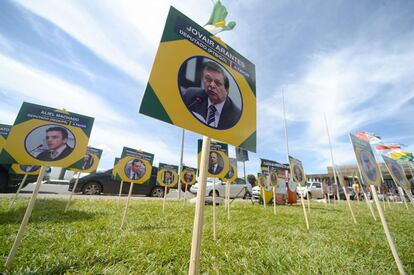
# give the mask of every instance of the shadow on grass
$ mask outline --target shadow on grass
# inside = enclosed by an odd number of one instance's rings
[[[72,208],[66,213],[64,213],[64,210],[68,201],[49,199],[47,200],[37,200],[34,206],[30,219],[30,223],[55,222],[68,222],[68,223],[80,220],[86,220],[95,218],[96,216],[107,215],[103,212],[99,212],[89,213],[84,211],[80,211]],[[20,224],[26,211],[29,202],[25,202],[22,206],[21,203],[17,206],[15,205],[9,212],[7,209],[3,209],[0,213],[0,224]]]

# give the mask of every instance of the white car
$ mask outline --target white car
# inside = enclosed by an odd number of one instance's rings
[[[252,197],[255,199],[259,199],[260,197],[260,187],[258,186],[254,186],[252,189]]]
[[[252,192],[252,188],[249,182],[246,185],[244,179],[238,178],[234,183],[230,184],[230,198],[242,198],[246,199],[251,197]],[[216,178],[215,185],[216,196],[221,197],[225,197],[226,188],[226,184],[217,179]],[[208,178],[206,188],[206,196],[213,196],[213,179]],[[191,186],[189,191],[194,194],[197,194],[198,188],[198,183]]]

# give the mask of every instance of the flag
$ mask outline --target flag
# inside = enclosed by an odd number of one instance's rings
[[[399,144],[377,144],[375,147],[376,150],[378,154],[381,154],[386,152],[387,151],[399,151],[401,149],[401,145]]]
[[[414,161],[414,157],[412,153],[408,152],[401,151],[397,152],[392,152],[390,155],[391,158],[395,160],[399,160]]]
[[[360,131],[355,133],[357,134],[356,135],[359,139],[367,141],[372,144],[376,144],[381,142],[381,138],[378,136],[372,133]]]

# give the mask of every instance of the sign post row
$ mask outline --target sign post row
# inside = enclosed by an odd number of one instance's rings
[[[213,223],[213,240],[216,241],[216,193],[215,188],[216,178],[213,178],[213,197],[212,199],[213,203],[212,207]]]
[[[41,182],[44,176],[45,172],[47,168],[46,166],[42,166],[37,180],[36,185],[30,200],[18,232],[12,247],[8,255],[5,265],[7,269],[11,264],[12,263],[18,248],[20,245],[23,236],[26,230],[28,222],[32,212],[41,184]]]

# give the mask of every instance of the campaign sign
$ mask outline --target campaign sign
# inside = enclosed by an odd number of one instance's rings
[[[248,161],[249,159],[248,155],[248,151],[244,149],[239,147],[235,147],[236,157],[237,161],[244,162],[244,161]]]
[[[26,165],[18,164],[12,164],[11,168],[11,172],[17,174],[23,174],[34,175],[38,175],[40,171],[41,166]]]
[[[142,184],[146,182],[151,176],[152,167],[154,156],[153,154],[149,153],[126,147],[124,147],[121,156],[121,158],[117,164],[118,168],[116,169],[119,176],[121,180],[129,182],[138,184]]]
[[[260,195],[266,203],[266,204],[270,202],[270,201],[273,197],[273,193],[272,188],[268,182],[268,174],[267,167],[262,167],[261,172],[262,173],[258,173],[258,185],[260,188]],[[263,196],[263,190],[264,192],[264,199]]]
[[[291,173],[293,180],[296,184],[305,185],[306,181],[306,177],[301,161],[291,156],[289,156],[289,161]]]
[[[118,165],[120,158],[116,157],[114,161],[114,163],[112,171],[112,178],[118,181],[121,181],[121,179],[118,174]]]
[[[159,185],[169,187],[174,187],[178,182],[178,166],[163,163],[159,163],[159,168],[157,174],[157,181]]]
[[[237,159],[233,158],[229,158],[229,169],[227,174],[225,178],[225,181],[227,181],[230,183],[231,183],[235,182],[238,176],[237,163]]]
[[[279,177],[278,174],[283,171],[284,174],[284,170],[288,169],[288,167],[278,162],[261,158],[261,167],[267,167],[267,172],[269,175],[269,179],[268,181],[271,186],[277,186],[279,185],[278,180]]]
[[[196,177],[197,170],[196,168],[192,168],[187,166],[183,166],[181,173],[181,183],[183,184],[192,185],[196,183],[197,181],[197,175]]]
[[[400,164],[395,160],[387,156],[383,155],[382,156],[387,168],[391,175],[394,181],[395,182],[402,187],[405,191],[411,190],[411,185],[405,174],[404,170]]]
[[[79,167],[80,164],[80,168],[75,168],[69,167],[68,169],[73,171],[85,173],[92,173],[96,171],[103,151],[100,149],[95,148],[91,147],[88,147],[86,152],[82,160],[78,161],[81,162],[77,164],[74,166]]]
[[[5,145],[7,138],[12,127],[11,125],[0,124],[0,153]]]
[[[18,163],[59,167],[74,167],[76,163],[84,157],[94,120],[93,118],[66,111],[24,102],[19,112],[15,122],[10,132],[5,145],[0,155],[0,163]]]
[[[350,139],[353,146],[359,169],[360,170],[365,184],[379,186],[381,185],[381,180],[380,171],[378,166],[375,160],[375,158],[370,145],[368,141],[362,140],[350,133]]]
[[[209,153],[209,159],[207,177],[216,178],[225,178],[227,174],[229,169],[228,146],[227,144],[222,143],[214,141],[211,141]],[[202,141],[201,138],[198,142],[198,167],[200,170],[200,163],[202,147]]]
[[[154,62],[139,112],[143,114],[166,122],[254,152],[256,151],[256,86],[255,65],[229,46],[180,12],[171,6],[158,50]]]

